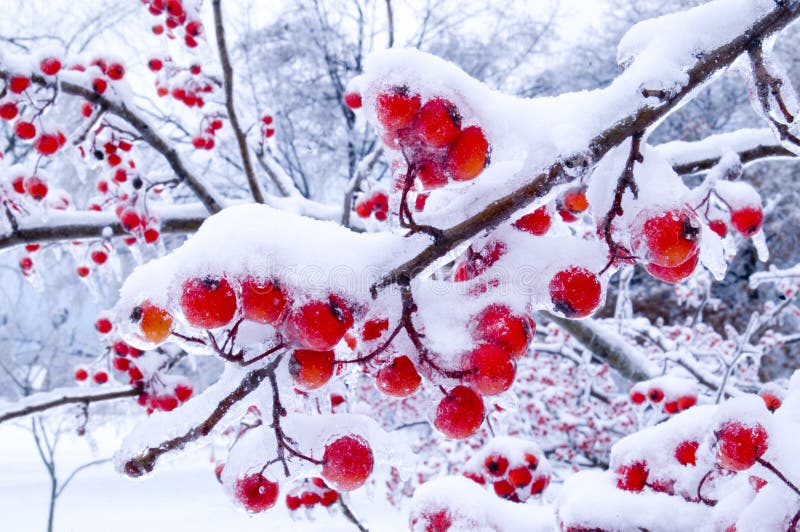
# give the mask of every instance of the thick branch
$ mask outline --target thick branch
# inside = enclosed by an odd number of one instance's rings
[[[485,209],[462,222],[443,231],[441,237],[416,256],[388,273],[371,288],[374,295],[378,290],[394,283],[407,284],[428,266],[463,242],[472,238],[481,232],[495,227],[515,212],[542,197],[558,185],[572,181],[576,178],[577,172],[566,172],[565,168],[594,164],[609,152],[637,132],[646,131],[674,110],[686,98],[721,69],[727,67],[748,50],[754,42],[780,30],[800,16],[800,6],[792,9],[777,8],[755,23],[744,33],[725,45],[704,54],[687,72],[688,81],[679,91],[656,106],[643,104],[639,106],[636,112],[624,118],[600,133],[589,143],[588,150],[591,159],[587,162],[583,153],[552,162],[548,168],[523,186],[488,205]]]
[[[222,17],[221,0],[212,0],[215,25],[216,38],[223,74],[225,98],[225,103],[230,123],[235,135],[239,150],[243,168],[245,172],[252,197],[258,203],[264,203],[264,196],[256,179],[245,134],[241,127],[235,110],[233,88],[233,71],[225,39],[225,31]]]
[[[182,159],[175,149],[163,138],[142,118],[132,110],[123,102],[116,102],[85,87],[67,81],[53,82],[38,74],[33,74],[30,78],[32,82],[44,87],[53,89],[60,88],[64,93],[80,97],[97,104],[106,109],[106,111],[119,117],[135,128],[143,140],[164,157],[181,182],[185,182],[211,213],[216,213],[223,208],[221,200],[217,198],[215,193],[196,176],[187,169]],[[6,80],[11,75],[6,71],[0,71],[0,79]]]
[[[107,401],[136,396],[142,391],[139,387],[134,387],[108,391],[89,390],[90,393],[83,393],[87,390],[77,390],[70,394],[66,394],[54,397],[52,392],[29,396],[23,402],[24,406],[17,406],[0,414],[0,423],[13,419],[44,411],[61,406],[73,404],[86,404]]]

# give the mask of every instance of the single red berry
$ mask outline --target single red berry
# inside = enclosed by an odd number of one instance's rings
[[[93,379],[95,383],[100,384],[106,383],[108,380],[108,375],[106,372],[102,371],[98,371],[93,375]]]
[[[507,471],[509,464],[508,459],[504,456],[495,452],[486,457],[484,461],[484,466],[488,474],[495,477],[502,477]]]
[[[106,91],[107,87],[107,83],[104,79],[100,78],[95,78],[92,82],[92,87],[93,91],[97,94],[102,94]]]
[[[113,326],[112,322],[107,318],[100,318],[96,321],[95,326],[96,330],[101,334],[108,334],[112,330]]]
[[[562,200],[562,203],[564,207],[573,213],[582,213],[588,208],[589,204],[584,192],[581,190],[571,190],[565,194]]]
[[[508,474],[508,479],[510,483],[516,487],[523,487],[528,485],[532,480],[532,475],[530,471],[527,467],[522,466],[510,470]]]
[[[601,301],[602,288],[596,275],[585,268],[577,267],[571,267],[557,273],[550,282],[549,291],[555,310],[570,318],[581,318],[587,316],[597,309]]]
[[[327,301],[321,300],[312,301],[292,310],[285,321],[284,328],[285,337],[290,341],[307,349],[319,351],[325,351],[333,348],[353,325],[353,316],[345,301],[336,295],[331,295]]]
[[[407,397],[414,393],[420,386],[422,380],[413,363],[409,357],[405,356],[401,356],[395,358],[388,364],[380,369],[377,374],[375,381],[379,390],[385,394],[394,397]]]
[[[141,225],[142,221],[138,213],[132,208],[126,208],[121,211],[119,216],[120,222],[123,227],[126,231],[133,231]]]
[[[434,426],[447,437],[454,439],[463,439],[473,434],[480,427],[484,417],[484,405],[480,396],[474,390],[462,385],[458,385],[448,392],[438,405],[436,411],[434,422]]]
[[[668,401],[664,403],[663,407],[663,411],[666,413],[671,415],[676,413],[680,410],[679,409],[677,401]]]
[[[285,501],[288,509],[292,511],[299,509],[302,503],[300,498],[293,495],[287,494]]]
[[[497,495],[502,498],[508,498],[514,493],[515,489],[513,485],[509,481],[505,480],[498,480],[493,483],[493,488],[496,494]]]
[[[4,102],[0,107],[0,118],[8,121],[14,119],[18,114],[18,108],[16,102]]]
[[[357,215],[362,218],[368,218],[372,213],[372,202],[368,199],[356,202],[354,209]]]
[[[630,395],[631,402],[638,405],[642,404],[646,400],[646,396],[641,392],[639,391],[632,391]]]
[[[19,194],[25,194],[25,188],[24,183],[25,179],[22,175],[17,177],[12,180],[12,187],[15,192]]]
[[[726,223],[722,220],[717,219],[709,221],[709,228],[714,232],[721,238],[726,238],[728,231],[728,227]]]
[[[116,170],[114,174],[113,179],[116,183],[123,183],[127,181],[127,172],[124,168],[120,168]]]
[[[36,135],[36,130],[35,126],[31,123],[26,121],[20,121],[15,124],[14,131],[17,136],[24,140],[28,140],[33,139]]]
[[[199,21],[190,21],[185,27],[186,32],[188,36],[193,37],[198,37],[201,35],[203,28],[203,24]]]
[[[151,29],[154,34],[156,35],[160,35],[164,33],[164,26],[160,24],[155,24],[157,25],[153,25]]]
[[[617,477],[617,487],[622,490],[638,492],[642,491],[646,484],[649,472],[646,462],[642,461],[638,461],[631,464],[618,467],[616,471]]]
[[[92,251],[90,256],[92,261],[96,264],[100,265],[104,264],[107,260],[108,256],[106,252],[101,250]]]
[[[34,142],[34,148],[41,154],[46,156],[54,154],[59,148],[59,140],[57,135],[42,133]]]
[[[417,164],[416,169],[416,176],[419,180],[425,190],[431,190],[443,187],[447,185],[449,181],[449,171],[444,163],[434,160],[425,160]]]
[[[11,92],[19,94],[26,90],[30,85],[30,78],[23,76],[12,76],[8,83],[8,87]]]
[[[530,340],[535,332],[535,322],[531,319],[514,315],[509,308],[503,305],[494,304],[487,307],[473,319],[473,338],[501,347],[513,356],[518,358],[526,353]]]
[[[234,491],[234,497],[250,512],[262,512],[274,506],[279,494],[279,484],[268,479],[260,473],[252,473],[236,480]]]
[[[322,495],[320,503],[324,507],[328,507],[339,501],[339,495],[337,491],[331,490],[326,490]]]
[[[686,279],[694,273],[699,261],[699,252],[693,255],[681,264],[674,267],[666,267],[651,263],[644,264],[646,271],[653,277],[664,282],[674,284]]]
[[[333,351],[320,351],[304,350],[300,349],[294,351],[289,361],[288,369],[293,378],[295,384],[305,390],[314,390],[319,388],[326,384],[332,377],[334,370],[335,356]]]
[[[269,125],[273,123],[273,117],[270,115],[264,115],[261,120],[264,125]]]
[[[750,427],[738,421],[725,421],[716,432],[717,462],[723,468],[734,471],[742,471],[750,468],[768,449],[768,434],[762,425],[758,423]]]
[[[181,309],[187,321],[191,326],[203,329],[212,329],[224,326],[232,321],[237,311],[237,298],[233,288],[225,277],[217,277],[208,276],[191,278],[184,282],[180,302]]]
[[[463,474],[464,477],[467,478],[480,485],[485,485],[486,480],[484,478],[482,474],[471,471],[465,471]]]
[[[695,441],[683,441],[676,447],[674,455],[679,463],[685,466],[690,464],[692,465],[696,465],[696,454],[699,447],[699,442]]]
[[[173,321],[173,317],[168,311],[161,307],[152,303],[147,299],[139,305],[133,308],[130,315],[130,319],[132,323],[137,323],[142,334],[145,340],[152,344],[161,344],[167,339],[172,331]]]
[[[26,256],[19,259],[19,266],[22,271],[25,272],[29,272],[33,267],[33,261],[31,257]]]
[[[159,239],[160,235],[159,231],[153,228],[149,228],[144,231],[143,236],[146,243],[151,244],[155,243]]]
[[[657,388],[652,388],[648,391],[647,396],[650,401],[654,403],[660,403],[664,398],[664,393],[661,389]]]
[[[362,341],[371,341],[379,338],[389,329],[389,320],[386,318],[374,318],[365,322],[362,329]]]
[[[531,485],[531,495],[537,495],[541,493],[549,486],[550,480],[549,475],[543,475],[535,478]]]
[[[27,252],[32,253],[38,251],[40,248],[40,244],[26,244],[24,247]]]
[[[489,163],[489,144],[482,129],[477,126],[471,126],[462,130],[450,147],[448,153],[448,164],[453,179],[460,181],[468,181],[478,176]]]
[[[114,351],[117,355],[122,357],[126,356],[129,352],[129,346],[125,342],[120,340],[114,343],[112,347]]]
[[[56,58],[47,58],[41,61],[40,66],[41,71],[46,75],[53,76],[58,73],[61,69],[62,65],[60,61]]]
[[[679,396],[676,401],[679,411],[683,411],[689,409],[697,404],[697,400],[696,396],[690,395]]]
[[[391,131],[395,131],[403,128],[410,124],[420,110],[421,100],[419,94],[412,94],[407,86],[393,87],[379,94],[376,103],[376,111],[378,119],[384,129]]]
[[[531,213],[527,214],[516,220],[513,224],[514,227],[522,231],[524,231],[536,236],[541,236],[547,233],[551,225],[551,217],[547,210],[546,206],[542,206]]]
[[[463,282],[477,277],[482,274],[503,256],[507,252],[507,247],[505,243],[501,241],[491,241],[486,243],[480,251],[476,252],[471,247],[467,250],[465,259],[458,262],[454,268],[453,279],[456,282]]]
[[[322,477],[339,491],[351,491],[360,487],[366,482],[373,469],[374,462],[372,450],[366,440],[356,435],[344,435],[325,445],[323,456]]]
[[[416,196],[415,201],[415,212],[423,212],[428,198],[428,194],[423,194],[421,193]]]
[[[130,361],[126,358],[118,357],[112,358],[112,367],[118,371],[125,372],[129,369]]]
[[[247,319],[255,322],[273,325],[279,324],[285,315],[290,303],[289,296],[279,285],[268,280],[262,280],[249,276],[241,280],[241,296],[243,316]]]
[[[84,278],[90,275],[90,269],[86,266],[79,266],[76,268],[76,272],[78,276]]]
[[[344,101],[345,105],[351,109],[358,109],[362,107],[362,98],[360,94],[351,92],[344,95]]]
[[[32,176],[25,178],[23,183],[25,191],[35,200],[39,201],[46,197],[48,192],[48,187],[44,180],[36,176]]]
[[[512,357],[506,350],[491,344],[481,344],[467,355],[464,362],[464,369],[468,371],[467,380],[473,389],[482,395],[496,395],[509,389],[513,383],[515,375],[515,368]]]
[[[321,501],[321,497],[318,493],[310,491],[302,492],[301,499],[302,504],[308,507],[311,507],[317,504]]]
[[[754,236],[761,228],[763,224],[763,210],[757,206],[750,206],[731,212],[731,222],[733,226],[739,233],[748,238]]]
[[[74,378],[78,381],[85,381],[88,377],[88,373],[85,369],[81,368],[79,368],[75,370],[74,374]]]
[[[414,125],[414,129],[423,142],[435,148],[442,148],[450,145],[459,134],[461,125],[461,117],[455,105],[443,98],[435,98],[430,100],[420,109],[418,118]]]
[[[758,395],[760,395],[766,406],[771,412],[773,412],[781,407],[782,403],[781,399],[775,395],[767,392],[762,392]]]
[[[119,154],[113,153],[107,157],[107,162],[110,167],[114,167],[119,165],[122,161],[122,159]]]
[[[174,392],[176,397],[180,402],[184,402],[188,400],[192,396],[193,392],[193,388],[191,386],[184,384],[180,384],[175,387]]]
[[[132,382],[139,381],[143,379],[143,374],[139,368],[135,366],[131,365],[128,371],[128,375]]]
[[[151,71],[156,72],[160,71],[163,67],[163,61],[157,58],[153,58],[148,61],[148,67]]]
[[[700,230],[697,218],[693,211],[687,208],[678,208],[652,215],[648,215],[635,239],[635,247],[642,259],[655,265],[670,268],[674,268],[684,263],[693,255],[697,253]]]

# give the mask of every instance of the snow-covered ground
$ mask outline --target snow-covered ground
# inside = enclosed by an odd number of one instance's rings
[[[325,509],[313,509],[315,521],[292,520],[281,499],[275,508],[262,514],[252,516],[236,508],[223,492],[214,475],[207,448],[183,453],[177,460],[161,462],[153,475],[142,480],[132,480],[116,474],[110,462],[83,470],[69,485],[57,502],[54,531],[59,532],[116,532],[237,531],[352,531],[356,529],[339,515],[329,516]],[[49,478],[37,453],[31,433],[20,425],[0,425],[0,532],[41,532],[46,531]],[[97,431],[95,435],[96,451],[92,451],[88,440],[71,435],[63,435],[58,443],[57,468],[60,478],[65,478],[76,466],[89,461],[110,457],[119,436],[107,431]],[[350,504],[354,512],[373,530],[407,530],[405,518],[382,505],[369,501],[363,493],[353,496]]]

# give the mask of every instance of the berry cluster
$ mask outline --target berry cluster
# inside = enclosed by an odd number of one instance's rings
[[[697,404],[697,398],[696,385],[694,381],[668,377],[662,377],[640,382],[633,386],[630,392],[630,399],[633,404],[652,408],[656,410],[660,407],[663,413],[672,415],[690,408]]]
[[[376,220],[383,221],[387,219],[389,207],[389,199],[387,194],[382,191],[374,191],[370,194],[366,195],[356,203],[354,209],[357,215],[362,218],[368,218],[373,215]]]
[[[296,511],[301,508],[312,509],[316,506],[330,507],[339,501],[339,493],[329,487],[321,477],[314,477],[309,479],[303,479],[302,482],[295,486],[286,494],[285,501],[287,508],[291,511]]]
[[[492,440],[469,460],[465,466],[463,475],[477,483],[491,488],[497,496],[515,502],[525,502],[532,496],[540,495],[550,484],[550,465],[544,455],[535,443],[514,438],[500,437]]]
[[[197,39],[203,34],[203,24],[196,18],[197,14],[192,15],[187,10],[181,0],[142,0],[142,3],[148,7],[148,11],[154,16],[159,17],[164,16],[164,21],[156,24],[152,27],[153,33],[157,35],[164,35],[173,40],[176,36],[177,30],[183,29],[183,40],[186,46],[190,48],[195,48],[198,44]]]
[[[171,57],[153,57],[148,62],[148,68],[157,75],[155,82],[156,91],[159,97],[171,96],[175,100],[190,108],[203,108],[206,102],[204,96],[214,91],[219,82],[204,73],[200,64],[194,63],[187,67],[183,67],[175,63]],[[208,129],[214,131],[220,127],[213,128],[213,122],[217,117],[206,117],[210,121],[205,129],[205,133],[213,135]]]

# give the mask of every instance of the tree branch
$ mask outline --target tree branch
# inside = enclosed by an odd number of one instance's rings
[[[72,404],[86,404],[114,400],[138,395],[142,391],[138,386],[110,391],[86,390],[75,390],[72,395],[68,395],[54,396],[53,392],[31,395],[10,409],[0,413],[0,423],[57,407]]]
[[[357,166],[355,174],[348,184],[348,186],[344,194],[344,200],[341,224],[346,227],[350,227],[350,218],[351,218],[354,195],[359,189],[362,182],[370,173],[384,152],[383,144],[376,144],[375,148],[364,157]]]
[[[264,203],[264,196],[255,175],[245,134],[241,127],[235,110],[233,88],[233,71],[225,39],[225,31],[222,17],[221,0],[213,0],[212,4],[214,16],[216,39],[223,75],[225,98],[225,103],[228,115],[238,146],[243,167],[253,199],[258,203]]]

